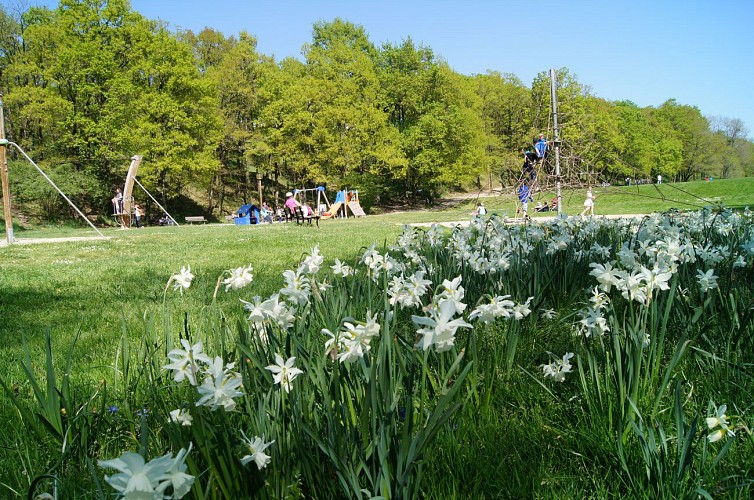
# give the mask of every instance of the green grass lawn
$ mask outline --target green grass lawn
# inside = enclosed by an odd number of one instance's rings
[[[239,292],[220,292],[216,302],[223,310],[242,309],[239,299],[250,300],[255,295],[268,296],[283,286],[282,273],[287,269],[295,269],[302,257],[318,244],[327,266],[337,258],[352,264],[368,245],[391,246],[406,223],[468,220],[477,200],[474,196],[449,208],[400,212],[359,218],[321,221],[320,227],[290,224],[251,226],[216,224],[122,230],[111,228],[102,230],[109,239],[6,246],[0,248],[0,358],[3,368],[2,376],[12,387],[28,390],[20,363],[23,355],[21,336],[28,340],[34,364],[41,367],[45,331],[50,331],[56,360],[61,364],[74,336],[81,334],[73,360],[77,376],[90,378],[91,384],[108,375],[123,332],[136,343],[144,332],[145,314],[160,314],[167,280],[183,266],[189,266],[197,277],[188,293],[181,297],[169,290],[166,300],[182,302],[182,309],[200,311],[211,303],[218,277],[227,269],[253,264],[254,283]],[[621,187],[594,187],[596,214],[631,214],[723,204],[736,209],[754,205],[754,179],[733,179],[709,182]],[[465,446],[478,447],[477,457],[494,457],[499,441],[485,442],[490,436],[520,435],[508,460],[518,459],[521,464],[501,469],[523,474],[527,460],[546,460],[549,465],[568,456],[569,450],[550,450],[549,440],[560,440],[560,431],[546,425],[547,404],[541,395],[531,395],[531,408],[510,408],[505,411],[524,419],[542,420],[545,430],[531,431],[538,450],[527,449],[528,436],[519,434],[512,425],[495,421],[479,421],[479,429],[487,429],[478,443],[470,433],[463,434],[470,442],[444,443],[445,450]],[[22,457],[14,444],[19,427],[17,416],[7,397],[0,398],[0,464],[6,472],[0,475],[0,483],[20,477],[19,470],[35,460]],[[581,496],[593,486],[578,479],[578,464],[563,467],[562,476],[547,476],[552,486],[540,488],[526,482],[540,478],[541,471],[528,476],[507,477],[505,471],[498,478],[512,481],[505,487],[520,483],[523,491],[554,491],[562,484],[564,497]],[[91,228],[65,228],[18,229],[17,239],[93,235]],[[515,201],[512,194],[482,197],[490,213],[515,215]],[[580,213],[586,189],[564,192],[564,213]],[[466,467],[464,480],[474,481],[472,468]],[[490,495],[491,490],[481,485],[476,491],[481,495]],[[541,193],[536,199],[549,200],[554,193]],[[598,485],[602,492],[613,491],[607,483]],[[453,462],[433,457],[444,467]],[[521,388],[509,388],[514,397]],[[517,383],[529,381],[524,373]]]
[[[354,260],[361,248],[375,243],[379,246],[392,244],[405,223],[468,220],[477,200],[471,198],[450,208],[399,212],[367,217],[321,221],[320,227],[279,224],[255,226],[237,226],[230,224],[184,225],[177,227],[150,227],[140,230],[102,229],[108,240],[19,245],[0,248],[0,361],[5,365],[19,358],[21,333],[26,335],[34,346],[49,326],[59,349],[64,349],[69,339],[80,329],[86,347],[80,350],[81,359],[88,359],[100,352],[100,346],[109,345],[119,336],[121,323],[130,324],[146,308],[161,304],[165,282],[185,264],[201,277],[218,276],[225,270],[251,263],[255,269],[254,294],[267,295],[280,288],[282,271],[296,266],[300,258],[316,244],[330,263],[336,258]],[[628,214],[667,210],[671,208],[690,209],[720,203],[733,207],[754,206],[754,178],[693,183],[595,188],[596,214]],[[97,235],[89,228],[36,228],[15,233],[17,239]],[[515,215],[515,205],[510,194],[482,198],[491,213]],[[585,190],[564,191],[564,212],[573,214],[581,211]],[[204,287],[204,300],[211,296],[216,282],[198,281],[195,286]],[[221,294],[218,300],[229,304],[237,302],[237,296]],[[550,192],[540,198],[551,199]]]
[[[188,265],[197,277],[190,293],[181,297],[170,289],[167,300],[181,302],[181,307],[200,313],[211,302],[217,279],[225,270],[253,264],[254,283],[239,292],[218,293],[217,304],[228,311],[241,311],[243,306],[238,299],[252,300],[254,295],[268,296],[283,286],[282,271],[296,268],[302,256],[318,244],[328,263],[332,264],[335,258],[352,261],[358,257],[360,248],[373,242],[392,244],[401,230],[401,225],[368,218],[332,221],[316,226],[298,226],[294,223],[257,226],[239,226],[223,224],[147,228],[140,230],[104,230],[112,239],[8,246],[0,249],[0,361],[4,369],[1,377],[13,387],[30,390],[21,366],[23,355],[22,336],[27,339],[35,367],[42,369],[45,331],[50,331],[57,365],[60,370],[74,337],[81,334],[72,359],[78,382],[88,386],[112,375],[112,366],[124,331],[134,345],[138,344],[145,327],[144,314],[160,315],[165,287],[169,277]],[[0,473],[0,483],[21,478],[21,468],[32,466],[26,460],[42,465],[45,458],[20,457],[26,452],[17,450],[17,417],[9,399],[4,394],[0,399],[0,463],[5,473]],[[90,235],[91,231],[69,229],[64,231],[29,231],[34,237]],[[9,493],[1,487],[0,498]],[[13,483],[17,492],[24,487]]]
[[[282,285],[282,271],[296,267],[302,255],[318,244],[322,253],[332,262],[336,258],[353,260],[361,247],[373,243],[391,245],[402,226],[368,218],[323,222],[320,228],[290,224],[255,226],[239,226],[225,224],[146,228],[141,230],[105,230],[109,240],[80,241],[29,245],[14,245],[0,249],[0,314],[4,319],[0,325],[0,360],[18,359],[20,334],[36,340],[49,326],[63,346],[79,328],[96,343],[105,345],[119,335],[122,318],[161,303],[166,281],[183,266],[190,266],[195,275],[203,277],[194,284],[204,290],[203,300],[211,298],[216,279],[224,270],[250,264],[254,266],[255,281],[252,289],[254,294],[267,295]],[[238,296],[222,293],[218,300],[231,304],[238,304]]]

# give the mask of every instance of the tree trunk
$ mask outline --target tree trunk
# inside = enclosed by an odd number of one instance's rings
[[[213,212],[214,190],[214,183],[217,176],[215,176],[211,181],[209,187],[208,193],[209,203],[209,208],[208,206],[209,214]]]

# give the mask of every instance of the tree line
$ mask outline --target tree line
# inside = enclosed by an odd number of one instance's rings
[[[107,208],[114,186],[122,184],[130,156],[140,153],[144,158],[138,179],[168,202],[193,193],[210,213],[233,210],[223,200],[255,201],[257,180],[262,178],[267,196],[273,199],[292,187],[359,188],[365,204],[431,199],[450,189],[497,187],[514,182],[520,171],[523,153],[538,132],[552,133],[549,74],[544,69],[528,87],[513,74],[496,71],[468,76],[457,73],[428,47],[407,38],[399,43],[374,44],[361,26],[342,19],[314,23],[311,41],[302,47],[302,59],[287,58],[279,61],[258,51],[256,38],[245,31],[229,37],[214,29],[176,31],[133,10],[127,0],[61,0],[56,10],[36,6],[17,13],[0,6],[0,88],[5,106],[6,135],[56,176],[78,203],[95,212]],[[597,97],[566,68],[556,70],[563,173],[571,179],[598,179],[606,182],[663,175],[667,180],[753,175],[754,150],[741,119],[703,116],[697,108],[670,100],[657,107],[641,107],[629,101],[610,101]],[[45,201],[40,180],[20,179],[15,201]]]

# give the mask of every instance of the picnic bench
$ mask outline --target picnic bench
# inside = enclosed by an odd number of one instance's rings
[[[185,217],[185,221],[190,224],[197,223],[204,223],[208,222],[203,215],[199,215],[201,216],[187,216]]]
[[[320,215],[304,215],[303,210],[301,206],[297,206],[294,210],[294,216],[297,224],[302,225],[307,222],[311,225],[314,220],[316,223],[317,227],[319,227],[319,223]]]

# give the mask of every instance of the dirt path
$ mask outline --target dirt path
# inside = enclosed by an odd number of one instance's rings
[[[58,243],[65,242],[84,241],[107,240],[111,239],[109,237],[90,236],[92,237],[70,237],[48,238],[16,238],[12,244],[16,245],[38,244],[43,243]],[[3,239],[0,243],[0,247],[8,246],[7,239]]]

